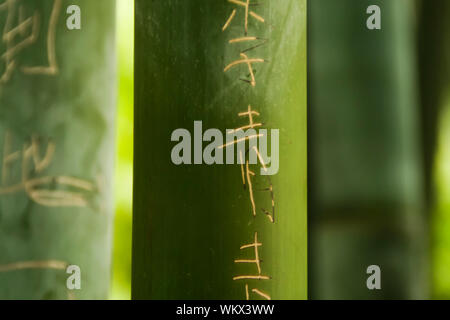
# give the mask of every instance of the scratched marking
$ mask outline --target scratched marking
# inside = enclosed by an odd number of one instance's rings
[[[260,296],[267,300],[271,300],[271,297],[266,293],[265,293],[258,289],[255,288],[251,290],[253,291],[251,292],[255,293]],[[245,286],[246,295],[246,299],[247,301],[250,300],[249,287],[247,283]]]
[[[255,242],[253,244],[241,246],[239,250],[243,250],[249,248],[254,247],[255,255],[255,259],[253,260],[235,260],[235,263],[256,263],[258,269],[258,273],[261,274],[261,270],[260,263],[258,248],[260,246],[262,246],[262,243],[259,243],[257,237],[257,232],[255,232],[255,236],[254,240]]]
[[[92,193],[96,191],[94,184],[88,181],[68,176],[41,176],[31,177],[32,174],[39,175],[50,166],[54,156],[56,147],[52,141],[48,142],[44,157],[40,157],[40,145],[38,136],[33,136],[31,140],[31,145],[24,144],[21,151],[11,151],[12,147],[12,135],[8,131],[5,136],[2,167],[2,179],[0,187],[0,196],[16,193],[24,190],[31,200],[43,206],[52,207],[87,207],[89,203],[85,193]],[[20,182],[14,183],[10,183],[11,167],[18,162],[20,164],[21,170]],[[49,189],[50,186],[74,189],[73,191],[69,190],[59,190]]]
[[[231,39],[229,40],[229,44],[233,44],[249,42],[256,41],[261,41],[257,44],[252,46],[241,51],[241,53],[245,53],[251,51],[264,45],[267,43],[267,39],[263,39],[258,37],[250,36],[252,37],[248,36],[246,37],[242,37]]]
[[[257,37],[252,36],[250,37],[249,36],[245,37],[236,38],[229,40],[229,42],[230,44],[235,43],[251,41],[254,41],[258,39]]]
[[[54,3],[50,19],[49,26],[47,34],[47,54],[48,66],[23,67],[22,70],[25,74],[35,75],[39,74],[46,75],[56,75],[59,71],[56,56],[56,30],[61,10],[62,4],[62,0],[54,0]]]
[[[54,75],[58,74],[58,68],[55,45],[56,41],[56,30],[62,6],[62,0],[54,0],[48,28],[46,36],[46,42],[48,66],[21,66],[17,59],[20,53],[26,49],[36,44],[41,32],[41,15],[37,10],[27,18],[25,13],[26,7],[21,0],[5,0],[0,6],[0,13],[7,11],[6,21],[2,35],[2,42],[4,43],[6,50],[0,57],[3,61],[5,65],[5,71],[0,76],[0,85],[4,85],[10,81],[14,72],[18,69],[24,74],[31,75]]]
[[[251,6],[255,6],[258,4],[253,4],[248,0],[243,1],[237,0],[228,0],[228,2],[242,8],[243,7],[245,11],[244,20],[244,36],[235,38],[229,40],[229,44],[233,44],[250,42],[259,40],[261,42],[251,47],[242,50],[240,54],[241,58],[232,62],[224,68],[224,72],[226,72],[232,68],[238,65],[243,64],[247,65],[249,73],[250,80],[243,78],[239,79],[242,81],[248,83],[253,87],[257,86],[256,85],[255,71],[253,69],[253,64],[266,62],[266,60],[259,58],[249,58],[246,53],[260,47],[266,43],[267,39],[262,39],[256,36],[248,36],[248,26],[249,16],[260,22],[265,24],[265,20],[260,16],[250,9]],[[237,9],[233,9],[231,14],[222,28],[222,31],[225,31],[230,25],[236,16]]]
[[[48,260],[46,261],[30,261],[18,262],[4,265],[0,265],[0,272],[8,272],[21,270],[32,269],[43,269],[62,270],[66,270],[68,266],[67,262],[55,260]]]
[[[271,199],[272,213],[269,212],[265,209],[261,209],[263,212],[268,218],[272,223],[275,223],[275,200],[273,188],[273,185],[269,176],[266,176],[268,180],[269,186],[269,187],[261,191],[265,191],[270,193]]]
[[[256,134],[254,135],[246,136],[246,137],[238,139],[235,140],[227,143],[218,147],[218,149],[222,149],[238,143],[255,139],[265,136],[262,134]]]
[[[267,210],[263,208],[261,209],[264,214],[266,214],[266,215],[271,222],[274,223],[275,215],[275,202],[273,188],[270,177],[268,175],[266,176],[269,182],[269,187],[262,191],[266,191],[270,192],[271,197],[272,213],[268,212]],[[254,145],[253,149],[257,155],[258,158],[262,166],[264,171],[267,172],[266,164],[265,163],[257,147],[255,146]]]
[[[247,175],[246,175],[249,188],[249,194],[252,207],[252,210],[253,216],[256,216],[256,204],[254,199],[253,188],[251,177],[256,175],[255,174],[255,173],[250,170],[248,161],[246,161],[246,169]]]
[[[267,300],[271,300],[271,297],[267,294],[255,288],[256,289],[252,289],[252,293],[253,292],[259,295],[265,299]]]
[[[251,59],[244,53],[240,53],[241,59],[236,60],[232,62],[224,68],[224,72],[228,71],[232,68],[238,65],[242,64],[246,64],[249,70],[250,75],[251,79],[249,82],[253,88],[254,87],[256,86],[256,80],[255,75],[253,69],[253,63],[262,63],[266,62],[266,60],[259,58],[251,58]],[[240,80],[247,81],[249,80],[242,79]]]
[[[252,177],[256,174],[250,169],[248,161],[245,161],[241,150],[239,150],[241,173],[244,188],[248,185],[253,216],[256,216],[256,206],[252,181]],[[228,130],[227,134],[231,134],[249,129],[253,129],[262,126],[263,123],[255,122],[254,116],[260,116],[260,112],[253,110],[250,104],[246,112],[237,113],[239,117],[248,117],[249,124],[232,130]],[[275,211],[275,204],[273,186],[269,176],[267,176],[269,183],[269,187],[261,191],[270,191],[272,206],[272,213],[265,209],[261,209],[262,211],[272,223],[274,223]],[[220,149],[245,141],[256,139],[263,136],[263,133],[258,135],[252,135],[229,142],[219,147]],[[252,149],[256,154],[258,159],[265,172],[267,172],[267,166],[259,150],[255,145]]]
[[[245,12],[244,21],[244,32],[246,36],[248,32],[248,26],[249,16],[262,23],[265,23],[265,19],[254,12],[254,11],[250,10],[250,6],[251,6],[250,0],[243,1],[235,0],[228,0],[228,3],[229,2],[236,5],[240,7],[244,7]],[[228,28],[235,17],[236,15],[236,9],[234,9],[222,29],[222,31],[224,31]]]
[[[249,44],[250,46],[240,51],[240,59],[235,60],[228,64],[224,69],[224,73],[234,68],[244,65],[248,68],[248,77],[239,79],[255,88],[257,83],[255,74],[254,65],[257,64],[268,62],[266,59],[249,57],[246,53],[256,49],[266,44],[268,40],[252,35],[248,35],[249,23],[249,19],[251,18],[260,23],[265,23],[265,19],[251,10],[251,6],[257,6],[249,0],[228,0],[228,2],[240,8],[244,8],[244,35],[227,40],[229,45]],[[261,261],[259,255],[259,249],[262,245],[258,240],[258,235],[255,231],[254,243],[241,246],[240,250],[254,248],[254,258],[250,259],[234,259],[235,264],[255,264],[257,269],[257,274],[240,275],[233,277],[233,281],[268,280],[272,278],[262,274],[261,265]],[[245,159],[249,151],[248,148],[244,157],[242,150],[239,150],[240,165],[241,176],[244,189],[248,186],[253,218],[256,217],[256,204],[254,194],[253,179],[256,175],[250,168],[249,161]],[[227,132],[227,134],[232,134],[241,131],[258,128],[264,125],[260,122],[255,122],[254,117],[261,115],[249,105],[247,112],[242,112],[237,115],[240,117],[248,117],[249,123],[245,125]],[[275,223],[275,201],[274,197],[273,186],[269,176],[267,176],[269,186],[261,191],[270,193],[272,208],[272,213],[262,207],[261,210],[267,217],[271,223]],[[245,283],[245,292],[246,300],[250,300],[250,292],[258,296],[267,300],[271,300],[271,296],[265,292],[257,288],[252,288],[250,291],[248,283]],[[226,143],[218,148],[221,149],[235,144],[261,138],[264,134],[252,134]],[[222,32],[228,29],[235,18],[238,10],[234,8],[222,28]],[[262,168],[267,173],[267,166],[261,154],[256,146],[253,146],[251,151],[255,152]]]
[[[260,162],[263,167],[263,169],[266,173],[267,171],[267,170],[264,160],[263,160],[261,155],[257,147],[255,146],[254,145],[253,149],[257,155],[258,158]]]
[[[41,261],[24,261],[18,262],[2,265],[0,265],[0,273],[12,272],[26,270],[36,270],[40,269],[45,270],[50,270],[65,271],[69,265],[69,263],[63,261],[55,260],[43,260]],[[73,292],[67,289],[67,300],[77,300]]]
[[[242,180],[244,187],[244,189],[246,185],[245,172],[244,168],[244,164],[242,152],[241,150],[239,151],[240,157],[241,174]]]
[[[230,16],[227,20],[225,24],[222,29],[222,31],[224,31],[228,28],[235,16],[237,11],[235,10],[237,9],[233,9],[233,10]]]
[[[253,115],[259,116],[261,115],[256,111],[252,110],[252,109],[251,105],[248,106],[248,110],[247,112],[243,112],[238,114],[239,117],[243,117],[248,116],[249,118],[249,125],[243,126],[239,128],[228,131],[229,134],[231,134],[241,130],[253,129],[257,127],[261,127],[262,125],[262,123],[254,123]]]
[[[258,241],[258,236],[257,232],[255,232],[254,237],[254,241],[253,243],[244,245],[240,247],[240,250],[245,250],[251,248],[255,249],[254,250],[254,259],[236,259],[234,262],[238,264],[241,263],[251,263],[256,265],[258,271],[258,275],[241,275],[233,277],[233,280],[253,279],[260,280],[268,280],[271,278],[268,276],[262,275],[261,265],[261,261],[259,257],[259,249],[262,245],[262,243]]]
[[[272,279],[268,276],[256,275],[242,275],[244,276],[239,276],[233,277],[233,280],[242,280],[246,279],[249,280],[268,280]]]
[[[249,118],[249,125],[243,126],[239,128],[233,129],[228,131],[227,134],[231,134],[235,133],[239,131],[243,131],[249,129],[253,129],[262,126],[262,123],[255,123],[253,117],[254,115],[259,116],[260,114],[256,111],[252,110],[252,109],[251,105],[248,106],[248,110],[247,112],[243,112],[238,114],[239,117],[243,117],[248,116]],[[220,149],[236,144],[240,142],[247,141],[259,138],[265,136],[262,134],[254,134],[256,135],[252,135],[229,142],[218,147]],[[241,164],[245,162],[243,160],[241,154]]]
[[[254,238],[254,243],[244,245],[240,247],[240,250],[244,250],[254,248],[254,259],[236,259],[234,262],[238,264],[242,264],[242,263],[246,264],[250,263],[251,264],[255,264],[257,268],[257,274],[240,275],[233,277],[233,281],[248,280],[270,280],[271,277],[262,274],[261,264],[261,260],[259,256],[259,249],[263,244],[258,241],[258,235],[255,231]],[[263,292],[258,289],[254,288],[252,292],[264,298],[269,300],[271,299],[269,295]],[[246,300],[250,300],[249,287],[247,282],[245,285],[246,296]]]

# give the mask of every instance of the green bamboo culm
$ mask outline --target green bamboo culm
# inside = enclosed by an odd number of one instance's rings
[[[425,184],[427,192],[427,202],[430,225],[432,255],[432,299],[448,299],[450,295],[448,289],[450,281],[446,276],[448,272],[448,264],[445,257],[450,247],[448,240],[448,185],[444,177],[447,160],[448,148],[447,138],[449,126],[450,87],[450,35],[450,1],[436,0],[431,3],[424,0],[418,0],[418,47],[420,62],[421,106],[421,112],[423,152],[423,161],[425,173]]]
[[[450,49],[447,41],[450,31],[450,24],[448,18],[450,14],[450,2],[443,0],[434,1],[433,3],[422,0],[417,0],[418,23],[417,42],[420,71],[420,85],[421,109],[420,118],[422,126],[422,138],[423,144],[422,161],[424,166],[424,170],[427,206],[429,210],[433,210],[435,198],[434,189],[435,188],[433,174],[438,140],[439,120],[442,116],[443,104],[444,106],[449,82]],[[442,18],[436,19],[437,15]]]
[[[112,179],[114,152],[115,92],[115,2],[111,0],[75,1],[81,12],[81,29],[77,29],[77,8],[66,11],[74,2],[65,0],[16,1],[3,0],[0,4],[0,29],[3,35],[0,45],[0,151],[1,158],[0,213],[0,299],[98,299],[107,298],[110,276],[112,221]]]
[[[308,121],[309,125],[309,228],[309,291],[312,299],[410,299],[427,297],[427,237],[424,208],[419,111],[418,81],[415,54],[413,1],[315,0],[310,3],[309,48],[310,64],[308,86],[310,109]],[[366,27],[367,7],[377,5],[381,10],[381,30],[370,30]],[[368,266],[377,265],[381,270],[381,290],[368,290],[367,281],[373,272],[367,273]]]
[[[176,0],[158,1],[136,0],[135,81],[135,134],[132,293],[133,299],[306,299],[306,38],[306,0],[265,1],[256,6],[243,1]],[[194,164],[196,151],[201,150],[201,134],[194,133],[194,121],[203,132],[211,128],[219,129],[225,141],[227,130],[249,126],[249,113],[253,116],[255,129],[266,129],[273,139],[273,129],[279,129],[279,172],[267,177],[260,174],[264,160],[252,165]],[[178,129],[186,129],[192,137],[192,152],[183,153],[193,164],[174,164],[171,156],[177,141],[171,142],[172,133]],[[245,276],[257,276],[259,280],[249,279]],[[239,260],[252,260],[246,264]],[[211,142],[203,142],[204,148]],[[221,149],[217,143],[215,152]],[[271,141],[268,151],[273,150]]]

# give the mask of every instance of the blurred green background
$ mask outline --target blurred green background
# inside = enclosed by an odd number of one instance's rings
[[[434,175],[436,182],[436,203],[433,209],[434,213],[432,227],[432,232],[433,252],[432,256],[433,264],[433,288],[434,298],[441,299],[450,299],[450,204],[450,85],[447,90],[447,96],[443,105],[443,110],[439,124],[438,147],[435,163]]]
[[[308,128],[308,220],[309,245],[308,249],[309,293],[312,299],[450,299],[450,291],[450,122],[450,0],[311,0],[308,4]],[[371,265],[378,265],[381,269],[381,290],[368,290],[366,269]],[[377,4],[381,13],[381,30],[366,29],[367,7]]]
[[[114,236],[113,269],[113,278],[110,299],[130,299],[131,295],[131,248],[132,218],[132,189],[133,145],[133,70],[134,36],[134,0],[117,0],[117,32],[119,83],[119,100],[117,123],[116,165],[115,176],[115,213]]]

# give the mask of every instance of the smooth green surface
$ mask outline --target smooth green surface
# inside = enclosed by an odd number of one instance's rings
[[[248,52],[249,58],[267,58],[267,63],[254,65],[257,85],[253,88],[239,79],[247,76],[248,68],[237,67],[224,74],[224,66],[238,59],[240,50],[249,47],[248,43],[230,45],[227,40],[243,36],[244,22],[243,8],[237,8],[237,15],[228,29],[222,33],[222,27],[236,6],[226,1],[187,1],[181,0],[159,1],[137,0],[136,5],[135,77],[135,135],[132,297],[136,299],[245,299],[245,283],[232,280],[233,276],[255,272],[255,265],[244,266],[233,263],[235,259],[253,259],[252,250],[240,251],[239,246],[252,243],[255,230],[263,245],[260,250],[262,273],[273,277],[268,281],[248,281],[249,287],[259,289],[270,294],[273,299],[306,299],[306,51],[306,1],[292,0],[268,1],[251,9],[266,19],[265,25],[249,18],[249,34],[268,39],[266,45]],[[276,204],[276,223],[272,225],[260,209],[270,203],[267,193],[255,192],[258,208],[256,219],[252,215],[248,191],[243,188],[239,165],[191,165],[177,166],[171,163],[171,149],[176,143],[169,141],[173,130],[186,127],[193,135],[194,120],[202,120],[204,128],[232,129],[248,124],[248,119],[238,117],[238,112],[245,112],[249,104],[262,115],[257,120],[264,122],[264,127],[280,129],[280,169],[278,174],[272,177]],[[260,189],[265,187],[265,180],[256,176],[254,184]],[[252,293],[250,299],[258,299]]]
[[[311,298],[319,299],[402,299],[427,297],[427,243],[422,174],[418,95],[418,80],[415,53],[414,25],[414,2],[408,0],[384,1],[348,0],[315,0],[310,3],[309,45],[310,67],[308,88],[310,101],[309,136],[309,149],[310,241],[309,277]],[[371,5],[379,5],[382,13],[382,30],[371,31],[366,28],[366,9]],[[382,290],[369,291],[366,286],[367,267],[374,264],[381,267]]]
[[[92,191],[81,191],[77,188],[68,188],[54,181],[37,187],[51,191],[65,191],[81,192],[86,202],[84,206],[60,205],[53,207],[40,204],[30,198],[30,194],[21,189],[13,193],[0,195],[0,270],[25,262],[32,266],[38,262],[54,260],[81,267],[81,289],[71,293],[74,299],[95,299],[106,298],[109,290],[112,225],[112,178],[114,154],[115,93],[115,2],[110,0],[76,1],[82,11],[82,29],[69,31],[66,26],[66,8],[73,2],[64,0],[57,20],[55,50],[59,71],[56,75],[25,74],[18,68],[7,83],[1,86],[0,95],[0,151],[2,162],[5,158],[5,139],[7,131],[11,133],[11,151],[19,151],[19,157],[10,168],[10,178],[6,181],[2,180],[2,187],[21,181],[22,155],[20,151],[29,144],[33,135],[39,142],[38,151],[41,157],[45,156],[49,141],[55,146],[54,156],[44,170],[38,172],[29,158],[27,178],[70,176],[91,183],[94,187]],[[68,295],[66,284],[67,275],[64,270],[31,267],[26,269],[0,272],[0,299],[66,299]],[[27,17],[38,11],[41,16],[41,31],[35,44],[20,52],[16,57],[19,67],[46,64],[48,54],[46,38],[54,0],[26,1],[25,12]],[[4,29],[6,12],[0,12],[0,30]],[[5,43],[1,42],[0,52],[5,53]],[[4,72],[4,63],[1,59],[0,74]]]

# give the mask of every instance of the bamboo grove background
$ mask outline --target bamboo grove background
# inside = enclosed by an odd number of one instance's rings
[[[107,297],[110,288],[113,208],[112,189],[116,98],[115,29],[115,2],[108,0],[91,1],[82,0],[77,3],[82,7],[87,21],[82,32],[66,29],[65,11],[71,4],[65,0],[48,1],[1,1],[0,8],[2,41],[0,47],[2,58],[0,85],[0,148],[2,155],[0,198],[0,299],[101,299]],[[66,271],[70,265],[82,271],[85,282],[82,290],[72,291],[66,286]]]
[[[389,1],[317,0],[309,2],[309,40],[308,44],[309,64],[309,119],[308,155],[309,169],[309,296],[315,299],[404,299],[449,298],[448,274],[449,250],[448,220],[449,182],[447,173],[449,143],[448,139],[449,65],[449,1],[413,1],[409,0]],[[361,14],[368,6],[378,4],[382,11],[382,30],[374,33],[361,26],[364,18]],[[369,291],[365,286],[365,269],[372,264],[380,265],[382,274],[382,291]]]

